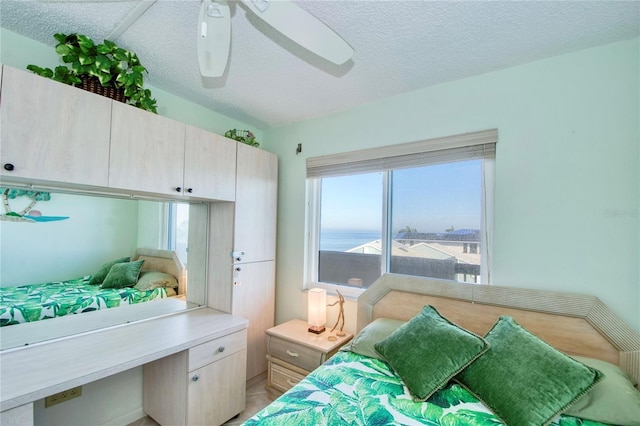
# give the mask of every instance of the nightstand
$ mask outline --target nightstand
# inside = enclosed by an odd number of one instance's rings
[[[321,334],[314,334],[307,331],[309,326],[306,321],[295,319],[271,328],[267,330],[267,350],[268,370],[267,387],[281,392],[285,392],[333,355],[344,345],[352,339],[353,335],[348,333],[341,337],[337,337],[335,332],[329,333],[330,328]],[[337,340],[329,340],[328,336],[336,336]]]

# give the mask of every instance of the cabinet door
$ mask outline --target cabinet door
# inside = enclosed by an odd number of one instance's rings
[[[30,426],[34,424],[34,410],[33,403],[27,403],[27,404],[8,410],[0,412],[0,424],[4,426]]]
[[[175,196],[182,196],[183,185],[185,124],[118,102],[113,102],[111,128],[110,160],[109,167],[109,187]]]
[[[266,261],[234,265],[232,313],[248,319],[249,323],[247,335],[247,380],[267,370],[266,351],[266,330],[274,326],[275,306],[275,261]]]
[[[185,195],[196,198],[230,201],[235,200],[236,149],[237,142],[210,132],[190,126],[186,126],[184,173],[184,185],[187,191]]]
[[[234,251],[245,251],[239,262],[249,262],[269,260],[275,260],[276,237],[277,184],[278,162],[276,155],[239,142],[237,158],[236,201],[235,217]]]
[[[0,142],[1,176],[29,182],[49,181],[106,187],[108,180],[109,144],[109,127],[112,101],[107,98],[27,72],[4,66],[0,107],[1,137]],[[6,170],[7,163],[13,165],[13,170]]]
[[[244,349],[227,357],[207,365],[188,374],[188,398],[187,425],[220,425],[245,409],[246,384],[245,375],[246,351]]]
[[[187,393],[188,385],[185,374],[188,370],[188,349],[175,354],[144,364],[143,369],[143,406],[144,412],[162,425],[180,426],[185,425],[187,414]]]

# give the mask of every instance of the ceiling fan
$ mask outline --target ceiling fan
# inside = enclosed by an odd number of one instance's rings
[[[354,54],[354,49],[339,35],[318,19],[289,0],[240,0],[244,5],[253,13],[272,27],[296,43],[319,56],[338,65],[345,63]],[[227,65],[231,41],[230,8],[226,0],[203,0],[199,14],[197,34],[197,49],[200,72],[203,77],[219,77],[223,75]]]

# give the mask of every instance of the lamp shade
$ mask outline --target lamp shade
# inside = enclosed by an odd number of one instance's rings
[[[319,334],[325,330],[326,316],[326,290],[319,288],[313,288],[308,291],[308,317],[309,331]]]

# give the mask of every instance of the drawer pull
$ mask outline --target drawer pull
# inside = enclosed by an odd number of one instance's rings
[[[299,382],[297,381],[293,381],[289,379],[286,380],[286,381],[288,385],[293,386],[294,386]]]
[[[225,347],[223,346],[221,346],[217,349],[219,350],[217,351],[221,353],[225,351]]]
[[[286,352],[289,356],[294,357],[299,357],[299,354],[295,352],[293,352],[289,350],[286,351]]]
[[[192,379],[193,382],[197,382],[199,380],[199,376],[197,374],[193,376]]]

